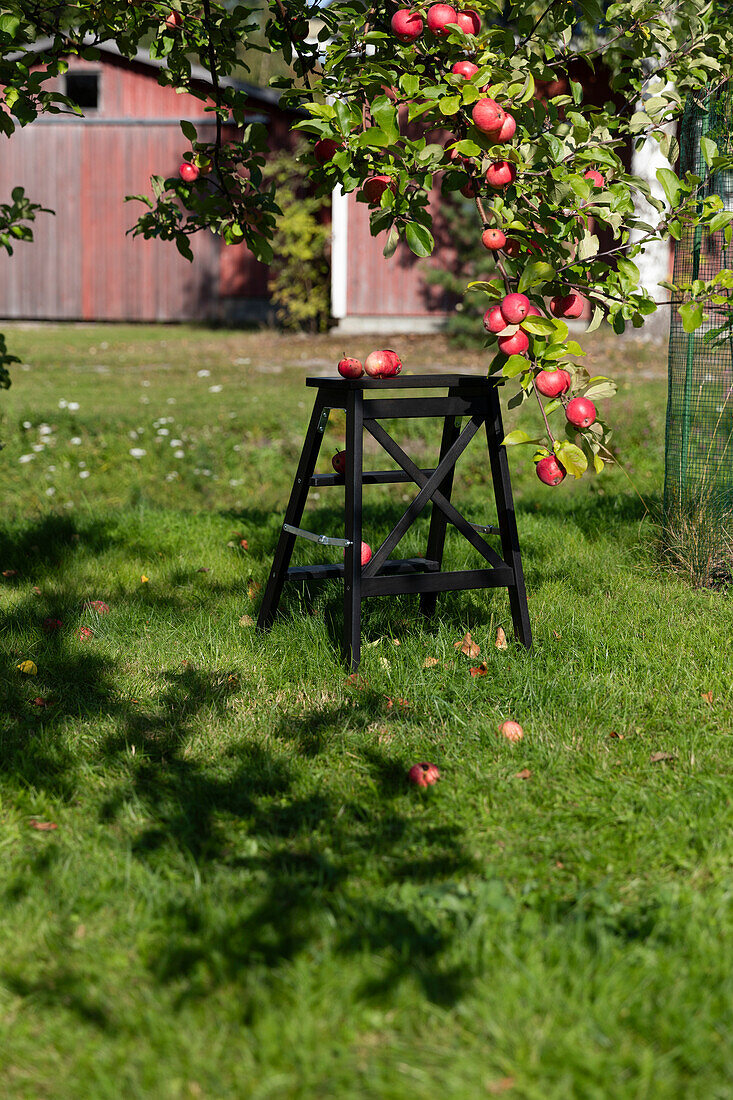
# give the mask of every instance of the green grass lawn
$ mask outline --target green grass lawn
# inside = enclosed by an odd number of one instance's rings
[[[310,410],[304,376],[330,370],[344,351],[362,356],[372,343],[173,328],[11,327],[9,343],[25,360],[9,393],[0,395],[3,491],[0,524],[0,700],[0,1094],[4,1100],[285,1100],[511,1097],[524,1100],[729,1098],[733,1096],[731,772],[733,761],[733,610],[725,592],[691,589],[656,562],[651,521],[620,471],[550,491],[536,482],[528,453],[510,456],[536,647],[495,649],[496,628],[510,626],[506,593],[457,593],[442,597],[436,621],[421,621],[413,598],[371,601],[366,607],[362,688],[350,686],[338,656],[339,590],[290,593],[272,634],[259,637],[247,622],[256,612]],[[665,370],[663,348],[594,336],[591,370],[616,374],[622,389],[606,414],[617,426],[616,445],[645,500],[658,505],[663,469]],[[475,440],[460,468],[454,495],[472,520],[491,523],[487,461]],[[443,340],[398,339],[406,370],[481,368],[481,353],[451,351]],[[364,538],[377,545],[405,505],[406,485],[368,490]],[[311,501],[306,526],[339,535],[343,494],[332,488]],[[444,778],[426,794],[407,787],[406,769],[421,759],[437,762]],[[438,426],[415,423],[407,450],[430,459],[438,448]],[[477,678],[454,645],[470,629],[489,671]],[[508,715],[522,723],[526,739],[512,746],[495,733]],[[328,428],[320,469],[343,440],[343,420]],[[455,532],[447,540],[451,566],[474,559]],[[407,554],[422,551],[427,515],[406,540]],[[297,560],[339,555],[307,544]],[[34,678],[16,670],[25,659],[38,665]],[[49,615],[63,621],[56,633],[41,627]],[[106,616],[83,605],[106,600]]]

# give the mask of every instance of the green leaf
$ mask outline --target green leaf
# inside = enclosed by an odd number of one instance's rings
[[[603,469],[605,464],[598,454],[594,454],[593,461],[594,469],[596,473],[601,473]]]
[[[680,306],[677,311],[682,320],[684,332],[693,333],[702,324],[704,316],[702,303],[692,302],[687,302]]]
[[[400,237],[398,227],[393,225],[390,230],[383,250],[383,254],[386,258],[390,258],[394,253],[399,243]]]
[[[715,141],[704,135],[700,140],[700,147],[703,157],[709,169],[712,165],[713,161],[719,154],[718,147]]]
[[[520,293],[529,288],[540,285],[554,278],[556,273],[554,268],[548,263],[544,261],[534,261],[528,265],[523,271],[519,281],[518,289]]]
[[[656,173],[657,178],[661,185],[664,191],[670,206],[674,209],[677,205],[681,187],[680,181],[675,173],[669,169],[659,168]]]
[[[502,446],[508,446],[525,444],[530,443],[536,444],[539,440],[533,439],[524,431],[518,429],[507,434],[502,441]]]
[[[517,354],[509,356],[502,369],[502,373],[504,377],[511,378],[515,377],[529,368],[528,360],[523,356]]]
[[[385,132],[377,127],[370,127],[357,136],[356,143],[357,148],[384,148],[390,145],[390,140]]]
[[[389,144],[398,140],[400,135],[397,120],[396,108],[392,102],[385,96],[380,96],[375,99],[371,106],[371,114],[377,125],[384,133],[387,136]]]
[[[591,380],[591,383],[583,390],[583,395],[589,399],[595,401],[600,399],[613,397],[617,391],[617,384],[611,380],[604,379],[597,381]]]
[[[419,87],[419,79],[415,74],[403,73],[400,78],[400,85],[406,96],[411,97],[417,94]]]
[[[195,125],[189,121],[184,119],[180,121],[180,128],[184,135],[189,141],[194,142],[197,140],[197,130]]]
[[[556,330],[555,322],[549,318],[532,316],[526,318],[521,322],[520,327],[524,330],[534,335],[538,335],[542,336],[554,334]]]
[[[411,222],[406,225],[405,232],[406,239],[408,246],[413,253],[419,257],[427,257],[432,253],[434,246],[434,239],[432,234],[426,226],[416,222]]]
[[[442,114],[446,116],[451,116],[457,114],[461,106],[461,98],[458,94],[451,96],[446,96],[438,101],[438,107]]]
[[[588,462],[586,457],[581,448],[574,444],[566,441],[556,442],[554,449],[556,456],[565,468],[567,472],[577,479],[587,470]]]
[[[581,240],[578,247],[578,252],[577,256],[578,260],[583,261],[592,258],[598,253],[600,245],[599,238],[594,234],[590,233],[586,233]]]
[[[604,311],[600,306],[596,306],[594,310],[592,318],[586,330],[586,333],[590,333],[598,329],[604,317]]]

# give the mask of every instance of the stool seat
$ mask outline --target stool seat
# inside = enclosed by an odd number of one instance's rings
[[[531,632],[511,488],[498,393],[503,378],[454,374],[420,374],[378,379],[306,378],[306,385],[318,389],[258,620],[258,629],[268,629],[275,617],[285,581],[302,583],[319,579],[344,579],[344,656],[352,672],[358,670],[361,644],[361,601],[372,596],[419,593],[421,611],[428,616],[435,612],[438,592],[499,587],[508,590],[515,635],[527,647],[531,646]],[[482,426],[485,430],[499,527],[471,524],[451,503],[455,463]],[[361,566],[362,522],[362,490],[365,485],[411,482],[419,489],[400,519],[366,564]],[[379,421],[433,416],[444,421],[438,464],[425,470],[416,465]],[[320,536],[299,527],[310,488],[343,484],[345,488],[344,539]],[[344,474],[314,474],[329,414],[334,408],[346,411],[346,470]],[[456,528],[485,560],[482,568],[443,572],[442,563],[448,522]],[[344,546],[344,562],[290,567],[296,536],[327,544]],[[392,559],[393,550],[429,503],[432,510],[425,558]],[[384,471],[363,469],[363,435],[366,430],[401,469]],[[381,395],[388,391],[419,390],[447,389],[446,395]],[[498,553],[482,535],[496,532],[500,535],[502,553]]]

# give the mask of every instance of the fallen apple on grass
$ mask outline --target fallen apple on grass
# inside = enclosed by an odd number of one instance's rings
[[[409,769],[408,776],[408,780],[414,785],[423,788],[433,785],[440,779],[440,772],[436,765],[425,762],[415,764]]]
[[[390,349],[384,349],[370,353],[364,363],[364,370],[369,377],[376,378],[386,378],[398,375],[402,368],[402,363],[397,353]]]
[[[506,738],[509,742],[516,743],[522,740],[524,732],[520,724],[512,720],[505,720],[499,727],[499,734]]]

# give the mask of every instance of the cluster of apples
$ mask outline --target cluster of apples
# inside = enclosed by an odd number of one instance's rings
[[[361,377],[365,374],[372,378],[379,379],[393,377],[399,374],[402,368],[402,363],[398,354],[390,349],[383,349],[369,353],[362,366],[361,360],[351,357],[345,357],[340,360],[337,368],[341,376],[348,379],[356,379]]]
[[[481,29],[481,20],[478,12],[472,9],[457,11],[453,6],[442,3],[430,5],[426,17],[428,30],[438,37],[446,37],[455,25],[467,34],[477,35]],[[409,8],[401,8],[392,16],[391,27],[397,38],[404,44],[412,44],[420,37],[425,28],[425,22],[419,12]]]

